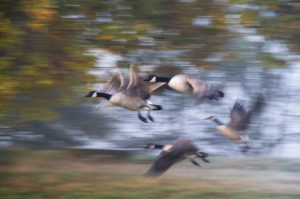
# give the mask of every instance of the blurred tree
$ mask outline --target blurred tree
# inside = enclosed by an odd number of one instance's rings
[[[155,50],[160,52],[163,51],[183,51],[180,54],[180,59],[192,63],[199,67],[210,67],[212,66],[208,63],[203,60],[212,54],[210,53],[222,52],[226,49],[225,42],[232,36],[226,27],[225,22],[225,15],[226,8],[222,2],[212,1],[209,0],[185,2],[169,0],[165,1],[151,1],[147,0],[137,1],[131,1],[127,0],[121,1],[95,1],[91,0],[83,2],[70,0],[66,2],[80,5],[80,13],[87,18],[81,21],[85,21],[88,19],[91,35],[90,39],[99,47],[120,53],[126,57],[129,57],[137,51]],[[74,7],[74,12],[78,11],[79,7]]]
[[[55,108],[64,105],[69,105],[73,102],[70,87],[76,85],[90,81],[91,77],[87,76],[85,71],[91,68],[93,64],[93,60],[84,54],[86,49],[76,40],[76,36],[82,34],[84,28],[68,19],[62,18],[60,11],[54,1],[48,0],[21,0],[17,1],[9,0],[3,0],[0,4],[0,79],[0,109],[1,123],[16,123],[37,120],[50,120],[57,119],[59,115]]]
[[[162,65],[171,66],[162,68],[174,68],[173,63],[190,63],[198,67],[210,68],[220,65],[220,61],[239,61],[239,48],[235,48],[235,44],[230,43],[232,38],[239,37],[228,28],[228,24],[237,22],[246,28],[253,28],[266,37],[287,43],[292,50],[299,52],[300,45],[298,37],[300,28],[299,18],[300,6],[295,0],[238,0],[222,1],[200,0],[188,1],[160,0],[125,0],[119,1],[99,0],[1,0],[0,5],[0,127],[7,124],[11,126],[18,124],[25,124],[33,126],[31,121],[51,121],[59,119],[62,115],[61,107],[73,105],[78,101],[73,91],[74,87],[83,86],[95,81],[95,77],[85,73],[93,67],[94,59],[86,55],[87,50],[95,47],[109,50],[121,55],[130,60],[136,59],[137,64],[153,64],[152,60],[157,58]],[[285,65],[285,61],[267,52],[261,53],[253,59],[259,59],[264,66],[273,67],[281,67]],[[233,12],[230,7],[243,4],[251,6],[241,6]],[[86,129],[90,128],[89,124],[82,124]],[[231,11],[240,17],[230,16]],[[98,132],[97,128],[93,132]]]
[[[249,26],[253,26],[258,27],[258,31],[262,34],[276,40],[281,40],[286,41],[288,45],[291,49],[297,53],[300,51],[300,40],[297,38],[300,33],[300,8],[299,1],[295,0],[289,0],[285,1],[279,0],[232,0],[228,3],[235,4],[249,4],[248,8],[242,10],[242,21],[244,25]]]
[[[286,41],[290,49],[298,54],[300,51],[300,42],[299,38],[300,32],[300,5],[298,0],[282,1],[276,0],[270,1],[264,0],[259,3],[270,11],[274,13],[274,16],[270,18],[266,17],[260,17],[261,28],[259,29],[261,33],[270,37],[273,39]]]

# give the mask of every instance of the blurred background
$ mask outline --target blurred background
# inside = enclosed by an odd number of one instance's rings
[[[146,143],[153,142],[164,144],[172,141],[181,136],[190,139],[205,152],[218,156],[243,156],[239,146],[218,133],[214,124],[203,119],[213,115],[228,123],[230,110],[236,100],[241,100],[248,107],[257,93],[263,93],[266,100],[266,106],[263,112],[245,133],[249,135],[251,148],[246,155],[278,157],[300,157],[300,105],[300,39],[300,3],[295,0],[145,0],[138,1],[126,0],[17,0],[2,0],[0,4],[0,145],[1,149],[46,149],[85,148],[115,150],[142,150]],[[96,107],[94,102],[83,97],[90,89],[100,89],[117,67],[121,69],[122,73],[128,77],[127,63],[133,63],[139,65],[139,74],[141,78],[151,74],[166,76],[183,73],[195,76],[207,81],[224,91],[225,97],[217,102],[196,105],[192,98],[168,89],[162,89],[151,97],[152,102],[163,105],[163,111],[151,113],[156,122],[146,124],[137,119],[136,113],[121,108],[109,106],[105,101]]]

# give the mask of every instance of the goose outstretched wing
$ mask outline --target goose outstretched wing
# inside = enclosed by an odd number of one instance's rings
[[[194,155],[197,153],[198,149],[194,144],[189,141],[182,138],[180,138],[174,143],[170,145],[173,147],[169,147],[167,150],[163,150],[146,173],[147,176],[158,176],[162,174],[166,171],[173,165],[178,162],[184,159],[189,155]]]
[[[240,130],[244,130],[248,127],[249,121],[249,116],[244,107],[241,103],[237,102],[235,102],[235,103],[232,109],[231,108],[230,119],[231,119],[228,125],[230,127],[235,130],[242,131]]]
[[[213,100],[218,100],[218,98],[223,97],[224,97],[224,93],[221,91],[220,91],[213,86],[211,84],[199,79],[195,78],[187,78],[187,82],[192,88],[193,95],[197,98],[196,99],[197,103],[201,103],[202,100],[206,98],[209,99]]]
[[[134,66],[132,65],[130,65],[130,80],[128,85],[126,89],[126,93],[131,96],[134,96],[139,97],[145,100],[150,98],[150,91],[148,86],[142,81],[138,78],[137,73]]]
[[[152,93],[153,92],[159,88],[167,84],[166,82],[154,82],[156,83],[152,83],[148,85],[149,88],[149,92]]]
[[[124,78],[119,69],[117,71],[112,74],[110,78],[103,86],[99,91],[100,92],[110,94],[112,95],[126,88],[128,84],[128,81],[125,79]],[[97,98],[97,104],[99,105],[103,100],[103,98]]]
[[[251,120],[254,116],[254,115],[259,113],[262,111],[264,104],[263,96],[259,94],[256,98],[252,105],[251,109],[247,112],[242,104],[236,101],[231,111],[230,116],[231,120],[232,121],[227,125],[235,130],[241,131],[247,129]]]

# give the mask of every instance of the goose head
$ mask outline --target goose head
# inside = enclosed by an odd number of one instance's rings
[[[157,76],[155,75],[150,75],[145,79],[144,80],[144,81],[153,82],[157,82]]]
[[[205,118],[205,120],[209,120],[213,121],[217,119],[217,118],[213,116],[209,116],[211,117]]]
[[[148,143],[146,147],[145,145],[145,149],[154,149],[155,148],[155,144],[151,143],[149,143],[149,145]]]
[[[91,91],[84,97],[97,97],[97,92],[95,91]]]

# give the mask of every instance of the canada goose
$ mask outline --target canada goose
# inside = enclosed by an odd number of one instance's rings
[[[206,82],[196,78],[190,76],[185,74],[179,74],[172,77],[159,77],[155,75],[151,75],[147,77],[144,81],[153,82],[164,82],[171,88],[182,93],[192,93],[196,98],[196,102],[199,104],[203,99],[218,100],[218,98],[223,97],[224,97],[224,93],[223,92],[218,90],[210,84]]]
[[[205,162],[210,162],[205,158],[209,155],[205,154],[207,153],[199,152],[197,147],[194,144],[187,140],[182,138],[178,138],[175,143],[165,145],[149,144],[148,144],[146,148],[151,149],[162,149],[162,151],[152,165],[145,175],[148,176],[158,176],[162,174],[170,168],[171,166],[180,161],[188,158],[194,165],[199,166],[201,165],[193,159],[197,157],[200,158]]]
[[[147,115],[149,120],[154,121],[150,113],[151,110],[160,110],[163,108],[159,105],[155,105],[148,100],[150,97],[150,93],[157,88],[157,85],[153,85],[152,87],[149,87],[139,80],[135,70],[131,64],[130,69],[130,80],[128,84],[122,76],[120,72],[114,73],[108,82],[104,86],[100,92],[95,91],[91,91],[84,97],[92,97],[103,98],[107,100],[112,104],[118,106],[134,111],[138,111],[138,117],[142,122],[147,122],[147,119],[141,115],[140,111],[147,111],[148,113]],[[108,93],[112,90],[116,91],[113,93]]]
[[[253,117],[253,114],[261,112],[264,102],[263,104],[263,99],[262,95],[259,95],[254,102],[251,109],[247,112],[242,104],[236,101],[232,109],[231,110],[230,117],[231,121],[227,124],[222,123],[222,122],[215,117],[211,116],[205,119],[214,121],[217,125],[217,130],[225,136],[234,141],[235,142],[243,144],[248,148],[248,143],[246,137],[242,136],[239,132],[246,130],[248,127],[252,117]]]

